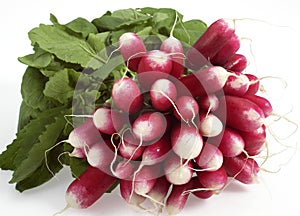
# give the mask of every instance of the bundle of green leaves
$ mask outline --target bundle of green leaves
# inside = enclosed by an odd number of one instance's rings
[[[55,145],[61,141],[66,140],[72,128],[65,116],[88,114],[111,98],[111,87],[114,81],[122,75],[126,68],[124,63],[115,66],[112,70],[108,70],[107,66],[113,55],[117,56],[117,41],[124,32],[134,32],[143,37],[147,46],[158,46],[164,38],[168,37],[178,14],[179,19],[173,33],[176,38],[188,45],[192,45],[207,28],[206,24],[199,20],[193,20],[183,21],[183,15],[172,9],[166,8],[140,8],[138,9],[124,9],[106,13],[100,17],[90,21],[83,18],[78,18],[66,24],[61,24],[54,15],[50,15],[51,24],[47,25],[43,24],[31,30],[28,35],[33,47],[33,53],[19,58],[19,61],[28,66],[23,76],[21,91],[23,100],[20,107],[18,131],[14,140],[0,156],[0,169],[5,170],[12,170],[13,174],[10,183],[16,183],[16,188],[19,192],[41,185],[49,180],[65,166],[70,166],[73,176],[79,176],[89,166],[85,159],[72,158],[64,153],[72,151],[72,147],[67,143]]]

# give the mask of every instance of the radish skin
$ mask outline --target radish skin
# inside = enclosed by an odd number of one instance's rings
[[[197,172],[197,175],[200,182],[205,188],[212,188],[212,190],[216,192],[223,189],[226,185],[227,181],[227,174],[224,168],[222,167],[217,170],[213,171],[209,171]]]
[[[214,137],[218,135],[222,132],[223,128],[223,124],[219,118],[213,114],[207,114],[201,113],[199,118],[199,122],[198,126],[200,134],[205,137]]]
[[[68,206],[77,209],[84,209],[89,207],[95,203],[115,182],[116,178],[103,172],[97,168],[92,167],[90,166],[76,179],[70,184],[67,190],[66,195],[66,201]]]
[[[212,190],[206,189],[200,182],[197,176],[193,177],[191,181],[193,186],[191,190],[193,195],[197,197],[198,198],[203,199],[207,199],[214,195],[214,191]]]
[[[273,108],[270,102],[270,101],[265,98],[261,96],[255,95],[244,95],[243,97],[253,102],[259,106],[262,110],[264,113],[265,117],[268,117],[271,113],[272,115],[273,109]]]
[[[238,72],[242,72],[246,69],[247,65],[248,64],[247,59],[244,55],[240,54],[236,54],[232,56],[232,57],[227,63],[223,65],[224,68],[230,71]]]
[[[168,193],[169,189],[171,185],[164,176],[158,178],[154,186],[150,192],[147,195],[157,202],[163,203]]]
[[[218,97],[214,94],[210,94],[199,98],[198,101],[199,107],[205,111],[209,113],[210,112],[214,112],[219,106],[219,101]]]
[[[218,170],[221,167],[223,163],[223,155],[221,151],[215,146],[209,143],[205,143],[205,144],[199,156],[195,158],[195,161],[199,167],[205,170],[212,171]]]
[[[248,95],[255,95],[258,91],[260,87],[260,83],[257,76],[256,76],[252,74],[245,74],[247,77],[249,81],[250,82],[249,87],[246,93]]]
[[[131,32],[127,32],[123,34],[122,34],[118,42],[119,48],[124,60],[126,61],[126,66],[127,64],[129,69],[136,72],[138,68],[139,63],[141,59],[141,56],[146,53],[146,48],[144,44],[142,39],[136,34]]]
[[[247,76],[239,72],[234,72],[235,75],[229,76],[223,88],[224,94],[227,95],[234,95],[239,96],[243,95],[248,91],[249,85],[249,80]]]
[[[120,193],[122,197],[128,204],[136,206],[140,206],[146,199],[145,197],[137,194],[133,191],[132,190],[132,185],[133,185],[132,181],[121,179],[120,180]]]
[[[130,78],[124,77],[126,78],[121,78],[115,81],[115,82],[112,89],[112,97],[113,101],[116,106],[117,107],[124,112],[129,113],[135,113],[139,111],[142,108],[143,104],[143,99],[138,85]]]
[[[193,97],[189,96],[180,96],[175,102],[176,109],[174,109],[174,115],[178,120],[186,122],[186,123],[192,121],[197,115],[199,111],[199,107],[197,102]]]

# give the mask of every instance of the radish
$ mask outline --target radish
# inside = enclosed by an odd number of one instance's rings
[[[115,133],[121,129],[125,123],[125,120],[121,113],[118,112],[110,108],[104,107],[98,107],[100,108],[96,109],[93,115],[93,121],[96,127],[100,132],[111,135],[114,133]]]
[[[72,130],[69,135],[68,140],[64,141],[72,145],[73,147],[78,148],[83,148],[91,146],[99,140],[101,139],[101,134],[97,129],[94,124],[92,119],[90,118],[89,118],[85,120],[85,122]]]
[[[171,184],[178,185],[182,185],[188,183],[192,177],[193,172],[192,169],[192,162],[190,161],[185,161],[181,159],[181,158],[174,154],[172,154],[165,160],[164,167],[164,173],[166,177],[166,178]]]
[[[205,137],[214,137],[218,135],[222,132],[223,128],[223,124],[219,118],[213,114],[207,114],[201,113],[199,116],[199,121],[198,126],[200,134]]]
[[[155,184],[151,191],[147,194],[152,200],[156,200],[158,202],[163,203],[167,195],[171,185],[169,181],[168,182],[165,176],[162,176],[157,179]]]
[[[174,116],[179,120],[183,121],[187,123],[194,120],[198,113],[199,109],[198,103],[197,102],[193,97],[189,96],[180,96],[175,102]]]
[[[134,135],[142,141],[144,142],[156,140],[162,137],[165,132],[166,132],[166,128],[167,124],[166,119],[162,113],[158,112],[146,112],[148,113],[144,113],[137,118],[134,122],[132,128]]]
[[[170,54],[172,61],[172,69],[170,75],[171,75],[176,78],[177,78],[181,77],[184,71],[184,60],[183,47],[180,41],[174,37],[173,37],[171,33],[171,36],[162,42],[160,49],[160,50]]]
[[[175,101],[177,97],[177,92],[175,84],[171,81],[167,79],[160,79],[156,81],[155,81],[151,87],[150,92],[150,97],[152,105],[154,108],[160,111],[165,111],[169,110],[172,106],[172,101]]]
[[[128,179],[134,172],[135,167],[134,164],[131,163],[131,161],[129,161],[125,159],[125,160],[118,162],[118,163],[115,168],[113,174],[119,179]]]
[[[244,95],[247,91],[249,87],[249,80],[247,76],[239,72],[234,72],[235,75],[229,76],[224,87],[223,88],[224,94],[229,95],[234,95],[239,96]]]
[[[219,66],[212,66],[193,73],[182,77],[178,80],[188,89],[188,93],[184,92],[181,93],[183,94],[190,94],[194,97],[201,96],[203,96],[214,93],[222,89],[231,73],[228,72],[223,68]]]
[[[138,68],[139,63],[141,59],[141,56],[146,53],[146,48],[144,44],[142,39],[136,34],[131,32],[127,32],[123,34],[120,36],[118,43],[120,51],[129,69],[136,72]]]
[[[237,35],[235,33],[228,41],[216,54],[216,55],[211,58],[211,61],[213,65],[218,65],[222,66],[223,65],[231,59],[234,54],[239,50],[240,46],[240,41]]]
[[[74,148],[73,150],[69,155],[70,157],[85,158],[86,158],[86,153],[85,148]]]
[[[175,215],[181,212],[184,208],[188,199],[189,195],[189,193],[184,193],[189,190],[192,186],[191,182],[188,183],[183,185],[173,185],[172,189],[171,187],[171,192],[167,198],[165,207],[168,215]]]
[[[162,166],[158,164],[158,165],[147,166],[143,166],[139,171],[134,177],[133,179],[133,183],[134,187],[133,188],[134,192],[138,194],[143,196],[148,197],[147,194],[148,193],[151,191],[155,184],[158,177],[160,177],[161,174],[161,170],[160,166]]]
[[[228,127],[225,127],[223,133],[213,139],[209,140],[215,145],[218,146],[219,150],[222,152],[223,156],[228,157],[232,157],[236,156],[240,154],[244,151],[245,143],[241,135],[235,130]]]
[[[153,83],[157,80],[161,78],[167,78],[171,72],[172,68],[172,60],[169,54],[165,52],[158,50],[150,50],[146,55],[141,58],[138,69],[138,80],[141,86],[144,91],[148,91]]]
[[[125,77],[123,78],[117,79],[113,85],[112,92],[112,98],[114,103],[118,108],[124,112],[129,113],[135,113],[137,112],[142,108],[143,104],[143,98],[141,94],[140,90],[137,84],[131,78]]]
[[[216,192],[223,189],[226,185],[227,181],[227,174],[224,168],[222,167],[217,170],[213,171],[209,171],[197,172],[197,175],[200,182],[204,187],[212,190]]]
[[[259,106],[247,99],[235,96],[231,96],[227,95],[220,98],[220,106],[218,110],[217,109],[218,114],[217,114],[219,118],[226,121],[227,126],[229,126],[239,130],[246,131],[251,131],[261,127],[265,119],[264,114],[262,110]]]
[[[266,117],[268,117],[271,113],[272,115],[273,110],[272,106],[270,102],[270,101],[265,98],[261,96],[255,95],[244,95],[243,98],[245,98],[253,102],[259,106],[262,110],[265,116]]]
[[[191,190],[190,190],[193,194],[194,195],[199,198],[202,199],[207,199],[214,195],[214,191],[206,188],[201,184],[197,176],[196,176],[191,179],[191,181],[193,186]]]
[[[219,106],[219,101],[218,97],[214,94],[211,94],[203,96],[198,99],[198,103],[200,108],[208,113],[210,112],[214,112]]]
[[[90,165],[99,169],[103,170],[109,167],[112,162],[114,158],[114,153],[112,150],[108,145],[111,145],[111,141],[109,140],[103,141],[105,140],[96,143],[87,150],[87,160]]]
[[[265,125],[261,125],[263,126],[258,128],[258,129],[248,132],[239,131],[239,133],[242,137],[245,143],[245,151],[246,151],[248,155],[253,156],[257,155],[263,150],[266,140],[266,127]]]
[[[249,82],[249,87],[246,93],[246,94],[253,95],[257,93],[259,89],[260,85],[260,83],[258,77],[252,74],[245,74],[247,77],[250,83]]]
[[[121,139],[121,143],[119,146],[119,152],[122,157],[129,160],[135,160],[139,159],[142,155],[145,148],[142,144],[139,138],[135,137],[132,133],[124,132],[124,133]]]
[[[224,162],[223,164],[228,176],[232,177],[237,180],[245,184],[251,184],[257,182],[257,175],[260,169],[258,164],[257,163],[253,158],[249,158],[242,154],[241,155],[234,157],[226,157],[224,158]]]
[[[205,143],[205,144],[199,156],[195,158],[195,161],[199,167],[205,170],[212,171],[217,170],[222,166],[223,162],[223,155],[221,151],[215,146],[209,143]]]
[[[146,199],[145,197],[137,194],[133,191],[132,190],[132,185],[133,185],[132,181],[121,179],[120,180],[120,184],[119,189],[120,187],[120,193],[122,197],[128,204],[137,206],[139,207]]]
[[[210,25],[207,29],[193,45],[191,49],[188,50],[187,55],[187,63],[188,67],[196,70],[204,66],[203,61],[199,56],[199,53],[203,55],[208,60],[215,56],[225,45],[234,35],[235,30],[234,28],[234,24],[232,20],[219,19]]]
[[[70,184],[67,190],[66,195],[67,207],[70,207],[78,209],[83,209],[87,208],[96,202],[115,182],[116,178],[110,175],[105,173],[97,168],[90,166],[76,179]]]
[[[232,56],[232,57],[227,63],[223,65],[223,67],[230,71],[238,72],[242,72],[246,69],[247,65],[248,64],[247,59],[244,55],[240,54],[236,54]]]
[[[171,135],[171,142],[173,151],[181,158],[185,159],[190,160],[198,156],[200,153],[202,149],[203,145],[203,141],[202,137],[194,126],[190,126],[186,124],[182,123],[184,124],[177,124],[172,128]]]

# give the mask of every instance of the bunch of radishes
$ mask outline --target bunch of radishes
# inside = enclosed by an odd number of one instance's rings
[[[70,134],[68,142],[75,148],[71,155],[78,157],[86,157],[90,167],[68,187],[66,198],[69,206],[76,208],[88,208],[118,180],[121,195],[127,203],[140,206],[147,198],[160,210],[165,209],[168,215],[177,214],[182,210],[190,194],[205,199],[222,191],[228,183],[230,177],[247,184],[255,182],[260,168],[254,157],[263,150],[266,139],[265,118],[271,114],[272,106],[268,100],[256,94],[259,89],[259,80],[255,75],[242,73],[247,65],[246,56],[236,53],[240,47],[240,41],[235,32],[233,21],[221,19],[213,23],[194,45],[185,52],[182,43],[172,36],[163,41],[159,50],[147,50],[142,39],[134,33],[124,33],[119,40],[119,49],[129,70],[123,77],[115,81],[112,91],[112,102],[97,108],[86,122],[73,130]]]

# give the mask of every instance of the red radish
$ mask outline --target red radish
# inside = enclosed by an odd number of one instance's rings
[[[187,63],[188,67],[197,70],[205,64],[201,58],[199,58],[199,53],[203,55],[208,60],[215,56],[225,45],[233,36],[235,31],[234,24],[232,20],[219,19],[210,25],[207,29],[194,44],[191,49],[188,50],[187,57]]]
[[[182,77],[178,80],[189,90],[188,94],[190,94],[194,97],[201,96],[203,96],[214,93],[222,89],[231,73],[228,72],[223,68],[219,66],[212,66],[193,73]],[[185,95],[186,92],[181,93]]]
[[[240,46],[240,40],[236,34],[234,34],[222,48],[218,51],[216,55],[211,58],[211,61],[213,65],[218,65],[222,66],[223,65],[230,60],[235,53],[239,50]]]
[[[174,154],[172,154],[165,160],[164,167],[164,173],[166,177],[167,180],[171,183],[175,185],[182,185],[188,183],[192,177],[193,172],[192,169],[192,162],[190,161],[185,161],[181,159],[181,158]]]
[[[175,215],[181,212],[184,208],[188,199],[189,195],[189,193],[184,193],[189,190],[192,186],[191,182],[188,183],[183,185],[173,185],[172,189],[171,187],[171,192],[167,198],[165,207],[168,215]]]
[[[145,197],[137,194],[133,191],[132,190],[132,185],[133,185],[132,181],[121,179],[120,180],[120,193],[122,197],[127,203],[131,205],[140,206],[146,199]]]
[[[135,160],[139,159],[142,155],[145,148],[142,144],[140,140],[131,133],[127,132],[125,132],[122,138],[121,143],[119,146],[119,151],[120,155],[126,159],[131,160]]]
[[[183,124],[178,124],[173,127],[171,133],[171,142],[173,150],[179,157],[185,159],[190,160],[198,156],[200,153],[202,149],[203,145],[203,140],[197,129],[195,127],[182,123]]]
[[[143,104],[143,100],[139,87],[136,82],[135,82],[130,78],[125,77],[117,80],[115,82],[112,89],[112,98],[115,105],[121,110],[128,113],[135,113],[139,111],[142,108]]]
[[[215,191],[221,190],[222,189],[226,186],[227,180],[227,174],[224,168],[222,167],[217,170],[213,171],[209,171],[197,172],[197,175],[200,182],[205,188],[209,188]]]
[[[264,113],[265,117],[268,117],[271,113],[272,115],[273,110],[272,106],[270,102],[270,101],[265,98],[261,96],[255,95],[244,95],[243,97],[253,102],[259,106],[262,110]]]
[[[199,198],[202,199],[207,199],[214,195],[214,191],[209,189],[206,189],[200,182],[198,178],[198,177],[194,176],[191,180],[193,186],[191,190],[193,194],[194,195]]]
[[[217,146],[225,157],[232,157],[236,156],[240,154],[244,151],[245,143],[242,137],[239,133],[239,132],[235,130],[228,127],[226,127],[223,132],[223,133],[214,139],[211,139],[210,142],[211,142]]]
[[[139,64],[138,71],[138,79],[141,86],[143,90],[148,91],[153,83],[157,80],[161,78],[167,78],[171,72],[172,68],[172,60],[170,54],[167,53],[159,50],[151,50],[144,56],[142,58]]]
[[[101,139],[101,135],[97,128],[95,126],[92,119],[91,118],[87,118],[84,123],[75,128],[70,132],[68,140],[66,142],[72,145],[73,147],[78,148],[83,148],[91,146],[99,140]]]
[[[266,127],[265,125],[261,125],[263,126],[255,130],[249,132],[245,132],[241,131],[239,132],[241,136],[242,136],[245,143],[245,151],[249,154],[247,155],[253,156],[257,155],[263,150],[265,142],[266,142]]]
[[[70,184],[67,190],[66,195],[66,199],[68,207],[79,209],[83,209],[87,208],[96,202],[115,182],[116,178],[112,176],[105,173],[97,168],[96,168],[90,166],[76,179]]]
[[[195,161],[199,167],[205,170],[212,171],[217,170],[222,166],[223,162],[223,155],[221,151],[215,146],[209,143],[205,143],[205,144],[199,156],[195,158]]]
[[[121,129],[125,123],[125,120],[121,113],[118,112],[110,108],[104,107],[98,107],[100,108],[96,109],[93,115],[93,121],[96,127],[100,132],[111,135],[114,133],[115,133]]]
[[[234,72],[235,75],[229,76],[225,85],[223,88],[224,94],[229,95],[235,95],[239,96],[244,95],[247,91],[249,87],[249,80],[247,76],[239,72]]]
[[[151,199],[156,201],[157,202],[163,203],[163,202],[166,197],[171,185],[169,181],[168,182],[165,176],[163,176],[158,178],[154,186],[151,191],[147,194]]]
[[[154,108],[160,111],[165,111],[169,110],[172,106],[172,101],[175,101],[177,97],[177,92],[175,84],[171,81],[167,79],[160,79],[156,81],[155,81],[151,87],[150,92],[150,97],[152,105]]]
[[[205,137],[214,137],[218,135],[222,132],[223,128],[223,124],[219,118],[213,114],[207,114],[201,113],[199,118],[199,122],[198,126],[200,134]]]
[[[223,67],[230,71],[238,72],[242,72],[246,69],[247,65],[247,59],[244,55],[240,54],[236,54],[232,56],[232,57],[227,63],[223,65]]]
[[[82,148],[74,148],[73,150],[69,155],[70,157],[85,158],[86,156],[86,152],[84,147]]]
[[[198,103],[200,108],[208,112],[213,112],[217,109],[219,105],[219,101],[218,97],[214,94],[211,94],[203,96],[198,99]]]
[[[133,180],[134,188],[133,188],[135,193],[136,193],[143,196],[147,196],[146,194],[150,192],[154,186],[158,177],[160,177],[161,173],[160,169],[160,165],[154,165],[152,166],[143,166],[139,171],[134,177]]]
[[[218,110],[217,110],[219,118],[226,121],[227,126],[229,126],[239,130],[246,131],[250,131],[255,130],[260,127],[261,127],[264,122],[264,114],[262,110],[259,106],[247,99],[235,96],[231,96],[227,95],[229,96],[224,96],[220,98],[220,106]]]
[[[170,74],[176,78],[177,78],[181,77],[184,71],[184,59],[183,48],[181,43],[179,40],[172,36],[170,36],[170,37],[163,41],[161,45],[160,50],[165,52],[171,54],[172,64],[172,69]]]
[[[129,69],[136,72],[142,55],[146,54],[146,48],[144,44],[142,39],[136,34],[131,32],[127,32],[123,34],[120,36],[118,44],[119,45],[120,51],[124,59],[127,63]]]
[[[114,175],[119,179],[128,179],[134,172],[134,165],[130,162],[132,161],[124,160],[122,161],[121,161],[117,164],[115,169],[114,170]]]
[[[247,158],[245,155],[241,154],[241,155],[234,157],[226,157],[224,158],[224,162],[223,164],[228,176],[233,177],[239,181],[245,184],[251,184],[257,182],[257,175],[260,169],[259,166],[256,161],[252,158]]]
[[[175,116],[178,120],[183,121],[187,123],[194,120],[198,113],[199,109],[198,103],[197,102],[193,97],[189,96],[181,96],[175,101],[175,105],[174,114]]]
[[[252,74],[244,74],[248,77],[249,83],[249,87],[246,93],[246,94],[253,95],[257,93],[259,89],[260,85],[260,83],[257,76],[256,76]]]
[[[110,147],[107,145],[111,145],[111,141],[109,140],[103,141],[105,140],[96,143],[87,150],[87,159],[88,163],[92,166],[102,170],[105,169],[110,166],[114,158],[114,153]]]
[[[162,113],[158,112],[148,112],[139,116],[134,122],[132,128],[134,135],[142,141],[144,142],[151,141],[161,138],[166,131],[166,128],[167,124],[166,119]]]

